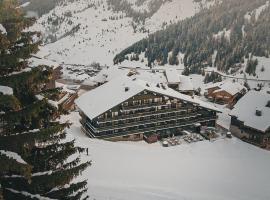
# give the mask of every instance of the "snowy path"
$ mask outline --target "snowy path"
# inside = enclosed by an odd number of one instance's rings
[[[89,148],[90,156],[83,156],[84,160],[89,159],[93,159],[93,165],[83,173],[83,178],[87,178],[89,182],[88,186],[91,199],[104,200],[175,200],[183,199],[188,200],[253,200],[263,200],[270,199],[270,175],[269,171],[270,161],[270,152],[258,148],[242,142],[235,138],[220,140],[213,142],[205,141],[197,143],[167,148],[163,148],[159,144],[147,145],[142,142],[136,143],[115,143],[95,140],[91,140],[81,133],[78,121],[79,117],[78,113],[73,113],[66,118],[70,118],[74,123],[68,132],[70,137],[76,137],[79,145]]]

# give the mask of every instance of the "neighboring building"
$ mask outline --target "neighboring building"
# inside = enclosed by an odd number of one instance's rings
[[[215,102],[226,104],[227,104],[231,107],[246,93],[246,89],[244,86],[237,82],[225,81],[227,82],[221,82],[215,83],[207,87],[207,97]]]
[[[178,91],[181,93],[186,94],[191,96],[194,95],[194,87],[193,85],[190,77],[182,75],[178,76],[180,77],[180,82],[178,87]]]
[[[263,91],[258,92],[256,91],[250,91],[240,99],[231,112],[231,122],[230,131],[236,136],[246,141],[259,146],[266,148],[270,148],[270,93]]]
[[[218,109],[196,98],[182,94],[161,84],[154,84],[134,78],[124,77],[112,80],[97,88],[84,94],[75,101],[80,111],[82,127],[85,132],[92,138],[97,138],[115,140],[141,140],[145,136],[157,135],[159,137],[168,136],[179,133],[186,128],[194,128],[194,125],[199,123],[202,125],[215,126]],[[149,140],[150,143],[153,139]]]
[[[167,83],[170,88],[177,90],[179,89],[180,79],[179,74],[176,69],[172,68],[168,69],[166,69],[165,72],[167,80]]]
[[[165,74],[167,79],[167,85],[171,88],[176,90],[184,94],[186,94],[192,96],[194,93],[194,88],[191,80],[190,77],[182,75],[179,74],[176,69],[171,68],[165,70]]]

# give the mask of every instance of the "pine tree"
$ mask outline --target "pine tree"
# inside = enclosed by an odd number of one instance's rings
[[[87,181],[83,181],[71,184],[71,181],[81,173],[84,169],[90,165],[90,162],[82,163],[77,153],[81,153],[85,149],[75,146],[75,140],[67,141],[65,129],[71,124],[68,123],[60,123],[57,119],[62,113],[60,108],[51,103],[53,98],[59,90],[54,90],[46,91],[44,86],[51,77],[52,69],[46,66],[38,66],[32,69],[28,67],[27,59],[34,53],[38,51],[39,42],[34,39],[39,37],[39,33],[35,32],[23,32],[21,31],[33,23],[33,19],[27,19],[23,17],[23,13],[18,8],[18,4],[12,0],[0,0],[0,23],[7,31],[0,31],[0,86],[10,89],[13,93],[0,92],[0,194],[0,198],[8,199],[36,199],[39,197],[46,197],[56,199],[77,199],[88,198],[85,194]],[[36,198],[31,198],[31,195],[36,195]]]

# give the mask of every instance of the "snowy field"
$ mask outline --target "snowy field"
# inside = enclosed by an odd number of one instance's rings
[[[83,134],[80,130],[79,117],[78,113],[74,112],[69,116],[64,117],[74,123],[68,131],[69,138],[76,138],[78,145],[89,148],[90,156],[83,155],[83,160],[93,160],[93,165],[83,173],[81,178],[88,179],[88,183],[90,199],[103,200],[193,200],[265,200],[270,199],[270,175],[269,171],[270,161],[270,152],[258,148],[243,142],[235,138],[231,139],[222,139],[214,142],[204,141],[191,144],[184,144],[179,146],[166,148],[162,147],[158,144],[149,145],[142,142],[135,143],[131,142],[120,142],[116,143],[90,139]]]

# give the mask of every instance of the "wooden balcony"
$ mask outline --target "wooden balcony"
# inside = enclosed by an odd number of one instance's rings
[[[169,129],[182,128],[193,125],[196,123],[202,123],[206,122],[215,121],[216,119],[216,117],[211,116],[208,117],[201,117],[196,119],[190,120],[183,122],[175,122],[174,124],[158,125],[152,127],[148,127],[140,128],[137,126],[138,127],[133,127],[132,130],[128,131],[123,131],[115,133],[110,134],[102,133],[97,133],[93,132],[90,134],[97,138],[106,139],[114,137],[123,136],[127,135],[143,133],[150,132],[155,132]]]
[[[159,115],[162,114],[172,113],[174,112],[179,113],[187,111],[187,108],[181,109],[177,108],[172,108],[170,109],[156,110],[145,112],[140,112],[132,114],[123,115],[117,116],[113,118],[112,117],[104,119],[100,119],[99,118],[98,123],[101,124],[108,122],[112,122],[124,120],[129,119],[134,119],[142,117],[153,116]]]
[[[199,113],[193,113],[193,114],[186,115],[188,114],[182,115],[176,114],[175,116],[159,117],[153,117],[150,119],[146,120],[142,120],[134,122],[125,123],[119,124],[109,125],[94,129],[97,130],[100,132],[107,131],[111,130],[120,129],[137,126],[153,124],[165,122],[175,121],[180,120],[184,120],[191,119],[196,117],[200,117],[202,115]]]

